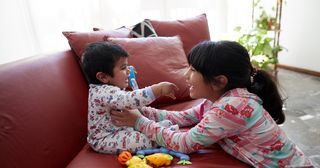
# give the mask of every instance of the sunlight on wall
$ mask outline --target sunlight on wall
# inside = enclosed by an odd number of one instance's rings
[[[228,39],[232,38],[233,27],[240,25],[244,27],[250,25],[251,16],[249,16],[251,5],[251,0],[148,0],[70,0],[66,1],[62,0],[31,0],[27,1],[23,0],[0,1],[0,16],[2,24],[0,33],[1,37],[0,46],[0,64],[26,57],[43,53],[59,51],[69,49],[68,42],[61,32],[64,31],[92,31],[92,27],[99,27],[108,30],[116,29],[122,26],[130,27],[147,18],[161,20],[171,20],[184,19],[196,16],[203,13],[207,14],[209,27],[212,40]]]

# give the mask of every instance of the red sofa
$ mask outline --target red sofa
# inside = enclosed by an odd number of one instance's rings
[[[3,168],[23,167],[42,168],[56,168],[60,167],[81,168],[110,167],[114,168],[119,167],[124,167],[117,162],[116,155],[99,154],[91,150],[86,142],[87,124],[87,99],[88,87],[76,57],[72,50],[34,57],[0,66],[0,87],[1,91],[0,98],[0,166]],[[193,164],[184,167],[194,167],[198,168],[205,167],[250,167],[236,159],[222,150],[218,145],[213,145],[211,148],[199,151],[190,155]],[[161,107],[170,110],[178,110],[188,108],[199,103],[202,100],[189,100],[180,103]],[[176,158],[172,167],[183,167],[176,164]]]
[[[0,66],[0,168],[22,167],[43,168],[57,168],[61,167],[80,168],[113,167],[111,168],[123,167],[117,161],[117,155],[100,154],[93,151],[86,143],[87,127],[87,103],[88,85],[82,73],[77,52],[69,39],[70,44],[73,50],[64,51],[32,57]],[[182,43],[178,37],[129,39],[111,38],[105,39],[123,46],[130,53],[129,63],[136,67],[138,84],[142,87],[164,80],[176,83],[180,89],[177,95],[177,100],[162,98],[151,104],[161,109],[176,110],[186,109],[199,104],[203,100],[191,100],[188,95],[188,89],[183,78],[183,72],[188,67],[185,52],[191,48],[181,45],[189,40],[182,38]],[[212,147],[190,154],[192,165],[185,166],[177,165],[176,157],[172,167],[194,167],[198,168],[213,167],[250,167],[226,153],[217,144]]]

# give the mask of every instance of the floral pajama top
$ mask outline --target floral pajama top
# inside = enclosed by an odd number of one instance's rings
[[[202,148],[212,145],[214,143],[218,143],[226,152],[243,161],[255,167],[275,167],[296,166],[311,166],[311,162],[292,141],[288,138],[284,132],[275,122],[266,110],[263,108],[261,99],[243,88],[238,88],[229,91],[213,103],[207,100],[195,107],[184,111],[175,112],[155,109],[150,107],[145,107],[140,110],[145,115],[141,117],[136,121],[135,129],[144,133],[147,137],[156,142],[160,145],[176,151],[190,153]],[[167,119],[180,126],[187,126],[197,124],[186,132],[175,132],[161,126],[154,121],[159,121]]]
[[[130,144],[135,145],[129,142],[130,139],[139,140],[140,146],[150,140],[144,139],[144,135],[140,135],[140,132],[134,133],[133,128],[125,127],[118,127],[114,125],[111,121],[110,112],[111,109],[117,109],[121,110],[125,108],[140,108],[153,102],[155,98],[153,93],[151,87],[147,87],[143,89],[139,89],[132,91],[124,91],[117,87],[109,85],[98,85],[90,84],[89,88],[88,109],[88,133],[87,140],[88,142],[94,150],[105,153],[114,153],[118,149],[126,149]],[[126,140],[124,137],[131,138]],[[115,141],[113,145],[111,141]],[[125,142],[120,142],[123,140]]]

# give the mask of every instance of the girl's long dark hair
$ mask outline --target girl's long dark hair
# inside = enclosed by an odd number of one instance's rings
[[[282,100],[276,84],[271,76],[266,71],[260,70],[255,70],[252,66],[250,61],[250,57],[247,50],[243,46],[236,42],[230,41],[220,41],[216,42],[210,41],[205,41],[195,46],[190,52],[188,56],[188,60],[189,64],[202,74],[206,82],[216,83],[215,77],[219,75],[225,75],[228,79],[228,83],[225,90],[230,90],[236,88],[247,88],[249,92],[254,93],[262,99],[264,108],[273,118],[277,124],[282,124],[285,120],[285,116],[282,109],[283,102]]]

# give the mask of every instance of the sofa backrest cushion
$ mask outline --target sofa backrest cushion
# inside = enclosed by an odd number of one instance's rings
[[[93,27],[93,31],[103,31],[104,29],[96,27]]]
[[[133,38],[150,37],[156,37],[158,36],[155,31],[153,27],[152,28],[152,24],[147,20],[143,20],[145,21],[140,22],[133,26],[132,31],[131,30],[132,36]]]
[[[62,32],[64,36],[68,39],[69,44],[71,48],[76,54],[80,58],[82,54],[89,43],[100,41],[104,41],[104,38],[108,37],[127,38],[131,37],[131,30],[127,28],[123,27],[121,27],[121,28],[113,30],[105,30],[88,32],[84,32],[66,31]]]
[[[109,38],[108,40],[117,44],[121,45],[129,54],[128,63],[136,68],[137,73],[136,78],[137,78],[137,82],[140,88],[152,85],[153,84],[164,81],[168,81],[176,84],[179,88],[179,90],[176,94],[177,99],[175,100],[166,97],[162,97],[156,101],[153,105],[158,106],[163,104],[167,104],[174,103],[184,100],[190,100],[189,91],[184,74],[188,67],[187,59],[184,53],[181,40],[177,37],[160,37],[138,38]]]
[[[76,58],[73,52],[69,51],[56,53],[39,57],[34,57],[0,66],[0,152],[0,164],[2,168],[17,167],[65,167],[80,150],[86,142],[87,126],[87,101],[88,87],[82,74]]]
[[[176,36],[176,35],[180,36],[183,43],[183,47],[186,54],[187,55],[193,46],[205,40],[210,40],[210,37],[208,25],[206,14],[201,14],[201,15],[194,17],[186,19],[181,20],[167,21],[148,19],[146,20],[150,21],[158,36]]]

